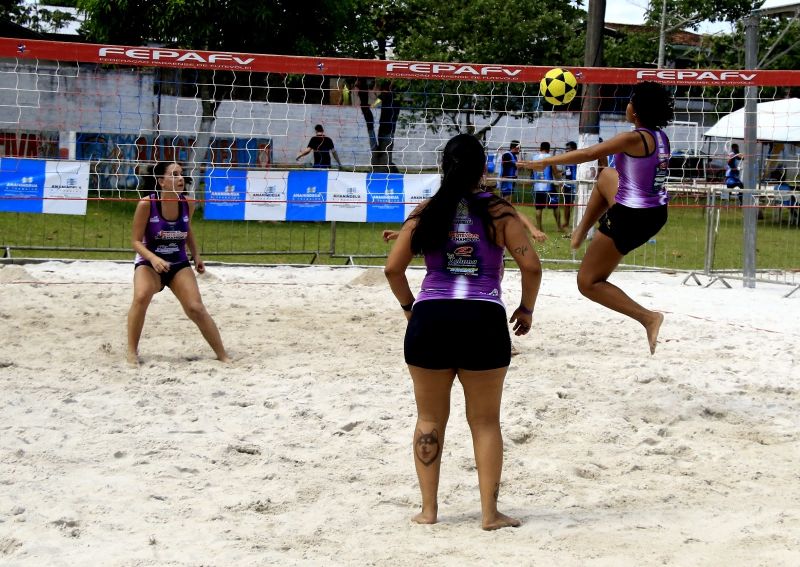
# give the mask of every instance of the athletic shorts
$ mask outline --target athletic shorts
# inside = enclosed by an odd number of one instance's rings
[[[422,300],[414,305],[412,315],[407,327],[404,344],[405,360],[407,364],[427,369],[460,369],[478,371],[509,367],[511,355],[511,343],[505,309],[501,304],[478,300]]]
[[[557,208],[559,203],[558,198],[558,194],[553,192],[534,192],[534,201],[535,209],[539,210],[547,208],[552,209]]]
[[[574,204],[575,200],[575,187],[570,187],[572,186],[564,185],[563,201],[565,205],[570,205]]]
[[[161,287],[159,291],[170,285],[171,281],[178,272],[183,269],[191,266],[190,262],[186,261],[172,263],[168,271],[163,273],[156,273],[160,277]],[[152,264],[146,259],[135,264],[135,269],[143,265],[150,266],[152,269]]]
[[[621,254],[625,255],[645,243],[658,233],[668,220],[668,205],[648,208],[632,208],[616,203],[602,216],[599,222],[599,231],[612,239],[616,247]]]

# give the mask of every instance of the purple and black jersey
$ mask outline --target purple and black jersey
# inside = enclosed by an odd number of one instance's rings
[[[480,217],[469,209],[469,200],[463,199],[458,206],[448,240],[443,249],[425,253],[426,275],[422,283],[416,302],[428,300],[457,299],[489,301],[503,305],[501,297],[501,282],[503,274],[503,248],[489,240]],[[479,193],[472,197],[476,199],[491,198],[491,193]]]
[[[665,185],[668,174],[670,151],[669,139],[663,131],[659,130],[655,131],[643,128],[634,130],[644,139],[643,131],[649,132],[653,137],[656,143],[656,148],[647,156],[637,157],[622,153],[615,154],[615,168],[619,175],[619,189],[616,195],[615,202],[630,208],[648,208],[666,205],[669,199]]]
[[[150,213],[143,240],[146,248],[168,263],[188,262],[188,257],[186,251],[186,241],[189,229],[189,208],[188,203],[183,195],[180,196],[178,218],[173,221],[168,220],[163,217],[159,200],[155,194],[150,194]],[[134,264],[149,263],[137,253]]]

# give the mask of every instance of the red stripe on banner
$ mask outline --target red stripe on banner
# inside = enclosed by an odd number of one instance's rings
[[[0,57],[22,60],[42,60],[153,67],[168,67],[337,76],[361,76],[415,79],[487,81],[537,83],[551,67],[443,62],[418,62],[306,57],[127,46],[0,38]],[[580,82],[592,84],[633,84],[647,79],[667,84],[704,86],[713,85],[748,86],[800,86],[800,70],[720,70],[698,69],[648,69],[568,67]]]

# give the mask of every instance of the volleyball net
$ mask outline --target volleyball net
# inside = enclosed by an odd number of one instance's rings
[[[673,207],[668,228],[629,259],[634,265],[696,269],[709,265],[709,232],[716,234],[712,267],[736,270],[741,262],[741,188],[731,181],[731,143],[743,143],[745,86],[758,87],[758,154],[740,157],[758,162],[757,200],[763,266],[784,271],[800,267],[797,239],[800,172],[798,100],[786,96],[800,85],[800,71],[568,68],[577,81],[577,96],[566,104],[552,105],[541,95],[540,80],[557,64],[542,66],[365,60],[282,56],[9,39],[0,39],[0,212],[2,246],[47,246],[40,236],[24,232],[26,223],[80,222],[19,217],[44,213],[86,216],[89,209],[112,210],[120,216],[108,229],[122,232],[98,244],[71,236],[78,230],[71,226],[69,241],[53,236],[52,248],[127,248],[126,205],[142,197],[146,169],[158,160],[180,162],[202,207],[200,214],[208,234],[201,244],[214,254],[293,250],[316,251],[348,256],[385,255],[384,243],[373,242],[376,227],[399,224],[413,207],[438,189],[439,155],[449,137],[464,131],[481,138],[487,151],[486,185],[500,189],[527,214],[536,218],[533,193],[545,184],[534,184],[530,172],[509,170],[509,150],[519,143],[516,159],[534,159],[546,141],[554,154],[567,150],[569,142],[585,145],[630,129],[623,117],[633,84],[646,79],[669,85],[675,95],[676,120],[665,129],[673,144],[668,183]],[[583,168],[573,181],[563,168],[547,183],[551,198],[540,222],[552,238],[539,249],[543,258],[571,262],[577,259],[558,237],[555,213],[579,212],[600,165]],[[336,228],[331,234],[313,222],[358,224]],[[240,250],[238,231],[245,230],[252,250]],[[213,221],[238,221],[242,226],[224,225]]]

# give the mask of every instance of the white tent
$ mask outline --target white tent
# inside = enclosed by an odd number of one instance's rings
[[[800,142],[800,98],[790,98],[757,104],[757,141],[793,142]],[[744,132],[745,110],[743,108],[721,118],[715,125],[705,132],[705,136],[740,140],[744,139]]]

